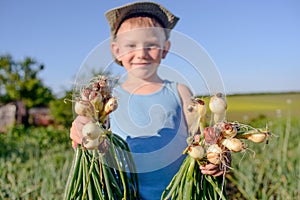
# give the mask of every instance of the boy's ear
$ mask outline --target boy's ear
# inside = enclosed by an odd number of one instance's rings
[[[119,61],[120,61],[119,58],[119,53],[120,55],[118,44],[115,42],[111,42],[111,51],[114,57]]]
[[[169,40],[165,41],[162,53],[162,57],[163,59],[167,57],[166,56],[170,48],[171,44]]]

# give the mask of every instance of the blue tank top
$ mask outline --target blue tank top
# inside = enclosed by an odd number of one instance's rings
[[[111,115],[110,124],[111,122],[111,129],[114,133],[119,135],[126,140],[130,148],[134,158],[138,174],[140,191],[141,198],[147,200],[159,200],[163,191],[167,186],[180,167],[184,158],[183,151],[186,145],[187,130],[182,110],[181,101],[178,92],[176,83],[165,80],[161,89],[154,93],[147,95],[130,94],[120,87],[115,87],[114,94],[118,99],[119,106]]]

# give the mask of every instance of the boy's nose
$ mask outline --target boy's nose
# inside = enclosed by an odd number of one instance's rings
[[[143,58],[147,56],[148,48],[144,47],[142,48],[140,48],[136,50],[136,55],[139,57]]]

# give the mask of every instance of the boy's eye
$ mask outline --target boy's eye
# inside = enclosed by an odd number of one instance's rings
[[[153,49],[154,48],[159,48],[159,46],[160,45],[156,44],[152,43],[154,44],[149,44],[148,43],[147,48]]]
[[[136,45],[134,44],[127,44],[126,46],[127,48],[131,48],[131,49],[136,47]]]

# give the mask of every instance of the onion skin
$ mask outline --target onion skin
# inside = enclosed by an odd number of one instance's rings
[[[83,147],[84,147],[89,150],[93,150],[98,148],[99,144],[99,140],[98,140],[99,138],[94,139],[90,139],[87,137],[83,137],[82,142]]]
[[[201,118],[205,118],[207,110],[206,111],[206,106],[204,101],[198,98],[195,98],[191,101],[193,101],[196,107],[195,109],[196,109],[199,114]]]
[[[188,149],[188,154],[193,158],[197,160],[198,160],[202,159],[205,155],[205,151],[203,147],[198,145],[196,146],[190,146]]]
[[[106,136],[100,136],[99,138],[99,142],[98,149],[99,153],[105,154],[109,149],[110,145],[110,143]]]
[[[92,106],[89,102],[85,101],[76,101],[74,108],[74,109],[76,113],[77,114],[83,116],[89,117],[93,114],[93,110]]]
[[[209,103],[209,107],[212,112],[216,114],[222,114],[226,111],[227,107],[227,103],[225,99],[225,96],[221,93],[217,93],[216,95],[212,96]]]
[[[187,123],[189,130],[190,134],[193,135],[199,134],[199,130],[202,134],[203,133],[205,125],[206,111],[207,111],[206,106],[204,101],[199,98],[192,98],[187,107]]]
[[[245,138],[253,142],[257,143],[261,143],[265,141],[266,141],[267,137],[267,134],[265,133],[259,133],[255,134],[251,134],[245,135]]]
[[[219,135],[213,127],[206,127],[204,130],[204,134],[205,142],[208,144],[215,144],[218,140],[220,135]]]
[[[90,99],[91,104],[95,107],[94,108],[97,112],[101,112],[103,109],[103,104],[102,100],[103,100],[101,96],[102,95],[99,95],[97,96],[91,100]]]
[[[224,138],[232,138],[236,136],[237,134],[237,128],[231,123],[223,123],[222,126],[222,134]]]
[[[102,95],[100,94],[98,94],[100,93],[94,90],[92,90],[89,95],[89,101],[91,101],[97,97]]]
[[[247,139],[251,141],[256,143],[260,143],[264,142],[268,140],[268,137],[272,134],[267,130],[256,129],[248,131],[243,134],[239,134],[235,137],[243,139]]]
[[[221,154],[213,152],[208,152],[207,155],[207,160],[211,163],[217,165],[221,164],[222,163]]]
[[[216,144],[212,145],[208,148],[207,153],[207,160],[211,163],[217,165],[221,164],[223,159],[223,155],[222,157],[223,152],[221,148]]]
[[[245,144],[240,140],[236,138],[228,138],[221,140],[221,144],[231,151],[234,152],[239,152],[246,149]]]
[[[227,103],[225,97],[222,93],[217,93],[216,95],[212,96],[209,103],[209,107],[212,112],[213,112],[214,116],[214,122],[216,123],[224,121],[226,116]]]
[[[104,133],[104,130],[97,125],[96,123],[90,122],[88,123],[83,126],[82,133],[83,137],[87,137],[89,139],[93,140],[97,138]]]
[[[105,116],[109,114],[115,110],[117,109],[118,105],[117,98],[115,97],[111,97],[107,102],[105,105],[104,110],[104,114]]]

